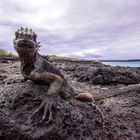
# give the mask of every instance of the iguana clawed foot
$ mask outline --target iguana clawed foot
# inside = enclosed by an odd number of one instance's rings
[[[47,121],[46,122],[47,124],[51,122],[52,120],[52,110],[55,104],[54,103],[54,99],[50,98],[45,98],[47,99],[44,99],[39,107],[33,112],[28,120],[28,123],[31,123],[31,118],[37,113],[41,111],[42,111],[43,108],[43,115],[41,120],[39,121],[41,122],[45,121],[47,117]]]

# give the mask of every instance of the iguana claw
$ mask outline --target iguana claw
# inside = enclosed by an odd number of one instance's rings
[[[49,98],[50,99],[44,99],[41,104],[31,115],[27,122],[30,123],[31,123],[31,118],[37,113],[43,109],[44,111],[42,118],[40,121],[41,122],[43,122],[47,117],[48,115],[48,118],[46,122],[47,124],[51,122],[52,120],[52,110],[54,106],[54,104],[53,100]]]

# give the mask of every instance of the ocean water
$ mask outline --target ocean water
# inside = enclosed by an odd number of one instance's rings
[[[111,62],[107,61],[108,62],[101,62],[104,64],[114,66],[123,66],[128,67],[126,66],[133,67],[140,67],[140,61],[133,61],[129,62],[123,61],[125,62],[122,61],[118,62],[120,61],[115,62]]]

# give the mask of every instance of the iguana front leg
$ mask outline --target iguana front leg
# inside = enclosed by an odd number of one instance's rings
[[[52,110],[55,105],[55,97],[57,93],[58,95],[63,82],[63,79],[59,76],[55,74],[46,72],[45,73],[39,74],[36,75],[35,80],[39,82],[48,83],[50,83],[50,86],[48,91],[47,94],[48,95],[50,95],[46,97],[48,98],[43,99],[42,103],[41,104],[32,114],[28,121],[28,122],[32,122],[31,121],[32,116],[38,112],[43,109],[44,111],[42,118],[40,122],[44,121],[46,118],[48,114],[48,119],[46,123],[49,123],[52,119]]]
[[[50,86],[48,91],[47,94],[48,95],[47,98],[44,99],[41,104],[32,114],[30,118],[31,121],[31,117],[42,109],[44,109],[44,112],[42,117],[41,122],[45,120],[48,114],[48,119],[46,123],[49,123],[52,119],[52,109],[55,105],[56,94],[65,99],[75,98],[76,99],[85,102],[92,102],[93,98],[90,94],[86,93],[76,93],[72,86],[69,83],[66,79],[63,79],[59,76],[53,73],[52,73],[44,72],[46,73],[32,75],[31,80],[34,81],[42,83],[50,83]]]

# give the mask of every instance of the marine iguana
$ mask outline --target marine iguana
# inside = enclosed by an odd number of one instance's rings
[[[31,116],[32,116],[43,108],[44,110],[43,116],[41,121],[45,120],[47,115],[49,115],[47,123],[49,123],[52,119],[52,107],[54,106],[56,93],[60,95],[63,99],[69,99],[73,98],[77,99],[81,101],[87,101],[91,102],[93,101],[93,97],[88,93],[82,93],[82,92],[78,94],[60,71],[59,69],[54,66],[49,62],[44,57],[39,54],[38,49],[40,46],[40,42],[37,42],[37,36],[32,30],[32,29],[25,28],[25,29],[21,27],[22,28],[18,29],[15,33],[15,37],[13,41],[14,47],[18,54],[20,58],[21,62],[21,73],[24,78],[25,78],[24,81],[29,80],[30,80],[38,84],[44,84],[49,86],[49,91],[45,94],[48,94],[47,98],[43,100],[38,109],[33,112]]]

